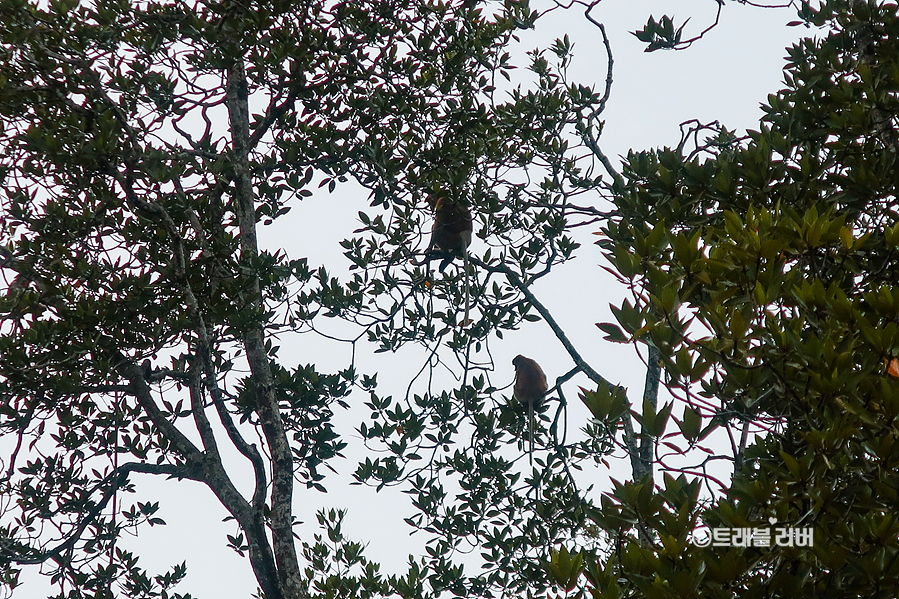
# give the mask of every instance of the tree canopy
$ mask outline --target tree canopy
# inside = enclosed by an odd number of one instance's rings
[[[685,409],[669,439],[681,445],[659,444],[658,457],[710,444],[711,435],[724,433],[732,450],[704,456],[685,468],[669,468],[657,494],[644,481],[619,485],[593,513],[595,521],[616,540],[607,559],[585,562],[584,572],[595,597],[893,597],[899,588],[899,523],[896,519],[899,404],[897,271],[894,266],[899,233],[897,140],[899,28],[895,3],[827,1],[815,9],[803,6],[800,22],[821,29],[822,35],[802,40],[788,50],[784,89],[769,96],[759,128],[743,138],[721,127],[695,124],[677,147],[628,155],[603,245],[633,297],[618,308],[618,326],[606,326],[612,339],[643,341],[658,349],[669,391]],[[714,530],[758,531],[759,542],[705,537]],[[706,468],[723,457],[733,463],[733,479],[716,480]],[[775,530],[810,531],[809,542],[776,542]],[[630,530],[635,521],[651,532],[638,539]],[[570,565],[574,559],[566,552],[556,562]]]
[[[186,572],[182,566],[155,576],[115,543],[122,531],[160,523],[157,502],[130,499],[137,475],[195,480],[205,485],[237,524],[228,544],[247,557],[266,599],[362,594],[489,594],[498,587],[520,589],[541,572],[534,549],[577,528],[579,500],[564,475],[571,453],[583,458],[604,449],[597,444],[558,446],[553,464],[540,474],[558,490],[547,503],[564,518],[538,517],[527,497],[516,450],[524,417],[490,383],[489,339],[537,318],[529,285],[572,256],[571,222],[596,218],[597,209],[574,200],[597,185],[573,134],[591,127],[604,95],[564,79],[569,41],[530,55],[531,83],[498,89],[515,68],[508,47],[538,16],[521,1],[485,9],[476,3],[415,0],[344,2],[14,2],[0,7],[3,71],[0,77],[3,299],[0,344],[0,426],[4,432],[2,550],[4,583],[15,588],[21,566],[43,564],[62,596],[141,596],[169,593]],[[358,578],[333,578],[321,543],[293,541],[298,486],[324,491],[325,476],[347,445],[331,420],[353,392],[375,416],[358,430],[387,456],[360,464],[357,478],[376,486],[405,483],[421,513],[409,522],[432,533],[427,570],[385,579],[346,544],[339,549],[351,566],[361,566]],[[290,251],[261,251],[259,226],[280,218],[317,188],[333,191],[351,178],[368,190],[370,208],[358,215],[363,227],[342,243],[351,271],[342,278]],[[278,358],[284,334],[323,331],[322,323],[339,319],[355,328],[341,343],[371,342],[387,353],[411,344],[423,348],[405,397],[379,394],[376,373],[361,373],[352,359],[335,373]],[[476,213],[475,235],[485,242],[471,257],[472,323],[461,323],[461,269],[437,272],[421,264],[431,217],[426,198],[445,193]],[[464,575],[454,556],[465,539],[477,544],[490,535],[486,574]],[[443,364],[465,374],[454,391],[432,377]],[[242,481],[222,455],[241,455],[253,478]],[[339,514],[322,514],[323,524],[338,538]],[[466,487],[448,496],[441,481]],[[296,222],[297,236],[318,234]]]

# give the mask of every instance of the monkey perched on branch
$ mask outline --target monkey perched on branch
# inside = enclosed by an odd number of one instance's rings
[[[426,251],[426,260],[437,258],[443,259],[439,268],[441,273],[454,258],[459,257],[467,263],[467,249],[471,242],[473,229],[473,220],[470,210],[465,206],[449,199],[444,195],[430,195],[428,202],[434,212],[434,218],[430,243]]]
[[[528,411],[529,459],[532,463],[533,459],[535,416],[535,410],[541,406],[548,390],[547,379],[542,369],[536,361],[519,354],[513,359],[512,363],[515,368],[515,380],[513,388],[513,397],[519,402],[527,406]]]
[[[469,316],[468,247],[471,243],[473,230],[473,220],[469,208],[459,203],[451,200],[442,194],[429,196],[428,201],[434,212],[434,221],[432,227],[430,243],[425,251],[424,263],[428,263],[433,259],[438,258],[442,259],[439,269],[441,273],[454,258],[461,257],[463,261],[465,293],[465,311],[463,324],[467,324]]]

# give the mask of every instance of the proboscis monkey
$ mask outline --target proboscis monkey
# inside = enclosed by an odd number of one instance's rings
[[[546,395],[548,388],[547,379],[540,365],[533,359],[518,354],[511,362],[515,368],[515,380],[513,388],[513,395],[516,400],[527,406],[528,410],[529,458],[532,464],[533,457],[535,418],[535,410],[540,407]]]
[[[465,293],[465,312],[463,322],[463,326],[468,323],[469,315],[469,300],[468,247],[472,241],[473,222],[470,210],[465,206],[448,198],[445,194],[433,194],[427,199],[434,212],[434,219],[429,246],[425,253],[425,262],[429,261],[434,258],[443,258],[439,268],[441,273],[454,258],[461,257],[463,261]]]

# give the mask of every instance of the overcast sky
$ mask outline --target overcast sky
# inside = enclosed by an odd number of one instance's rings
[[[591,14],[606,25],[615,57],[614,87],[604,118],[606,125],[602,141],[607,155],[614,158],[629,150],[677,144],[680,123],[694,118],[704,122],[718,120],[731,129],[757,128],[760,102],[782,86],[783,49],[808,31],[784,26],[795,17],[795,10],[763,10],[728,2],[719,25],[687,51],[643,53],[643,46],[630,32],[642,27],[648,15],[672,14],[680,21],[691,16],[686,33],[693,36],[714,21],[715,0],[606,0]],[[257,588],[247,561],[226,548],[224,535],[236,533],[233,524],[221,525],[225,513],[208,490],[192,482],[140,481],[139,488],[151,491],[163,503],[160,515],[169,525],[143,530],[140,538],[125,540],[122,544],[145,556],[144,565],[154,573],[187,559],[189,575],[177,591],[200,597],[247,597]],[[599,251],[585,243],[577,260],[542,281],[534,292],[553,312],[580,351],[606,377],[629,388],[632,400],[642,392],[644,370],[631,348],[604,342],[594,323],[612,320],[607,303],[620,301],[625,291],[601,272]],[[368,557],[381,562],[386,573],[402,570],[408,553],[416,551],[425,537],[409,539],[409,531],[400,517],[409,513],[407,497],[397,493],[376,495],[369,489],[341,485],[328,478],[328,495],[297,489],[297,512],[305,524],[297,530],[304,539],[316,532],[314,514],[317,507],[343,507],[349,510],[345,533],[352,539],[369,543]],[[358,225],[351,210],[336,196],[310,199],[280,223],[261,230],[261,244],[270,248],[283,247],[292,257],[309,256],[311,265],[342,260],[338,232],[348,234]],[[606,60],[599,33],[578,11],[559,11],[538,22],[537,30],[522,36],[521,54],[537,45],[547,47],[554,38],[568,34],[575,45],[570,77],[587,85],[603,85]],[[538,360],[551,379],[572,368],[569,360],[543,323],[532,323],[520,331],[504,335],[503,345],[495,347],[498,367],[493,383],[510,382],[514,373],[510,359],[520,352]],[[347,356],[340,353],[309,355],[309,347],[297,348],[296,363],[316,362],[326,369],[344,367]],[[25,573],[26,586],[18,591],[16,597],[42,597],[43,583]],[[313,240],[292,233],[299,217],[304,231],[318,230],[327,234]],[[587,414],[572,408],[571,429],[580,429]],[[368,361],[367,373],[380,363],[396,363],[397,356],[382,356]],[[566,387],[569,400],[576,398],[577,384],[587,385],[586,379],[573,379]],[[344,202],[358,201],[367,194],[343,189]],[[334,463],[349,473],[355,468],[354,460]],[[385,376],[383,392],[400,393]],[[284,348],[281,357],[289,357],[292,348]],[[628,476],[625,469],[615,475],[620,478]]]

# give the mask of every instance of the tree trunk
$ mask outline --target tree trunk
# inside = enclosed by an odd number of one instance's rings
[[[243,334],[243,342],[257,394],[257,413],[271,455],[272,485],[270,501],[270,522],[273,548],[281,594],[286,599],[302,599],[308,595],[302,583],[292,528],[293,522],[292,502],[294,481],[292,453],[281,417],[269,361],[265,347],[264,330],[260,320],[249,325]],[[254,196],[248,158],[250,149],[248,90],[243,62],[239,58],[228,71],[226,100],[231,131],[233,158],[233,202],[240,229],[240,246],[242,267],[248,270],[250,284],[242,294],[243,308],[260,317],[264,311],[259,280],[249,272],[258,255]]]

